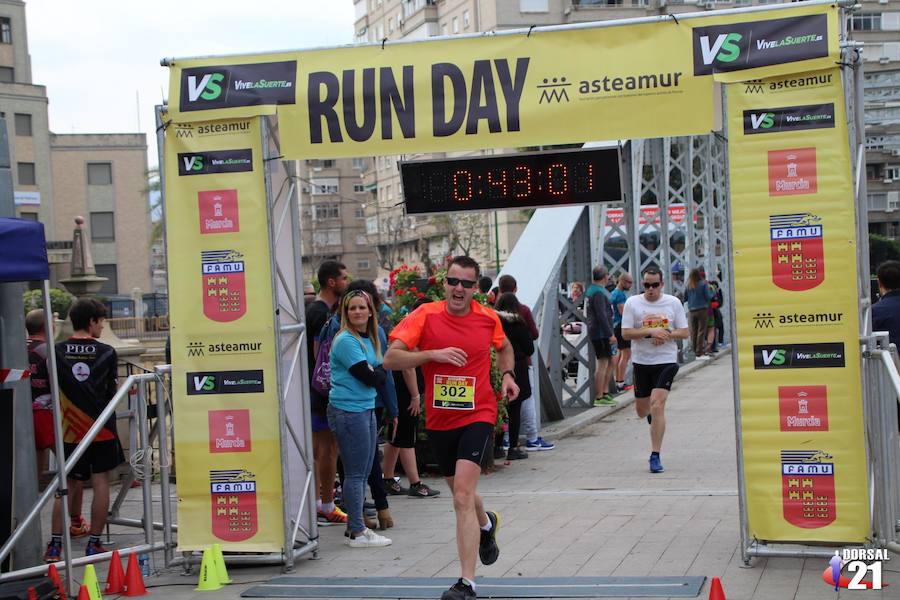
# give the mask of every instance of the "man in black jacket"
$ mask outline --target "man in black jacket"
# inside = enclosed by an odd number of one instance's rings
[[[592,275],[592,284],[587,292],[588,302],[586,311],[588,323],[588,333],[594,349],[597,363],[595,374],[595,406],[612,405],[616,403],[609,391],[609,385],[612,372],[612,364],[611,359],[616,341],[612,320],[612,311],[609,299],[609,293],[606,289],[609,276],[607,270],[601,266],[593,268]]]
[[[900,261],[886,261],[879,266],[876,272],[880,294],[880,300],[872,306],[872,313],[873,331],[888,331],[890,343],[900,347]],[[898,406],[898,422],[900,422],[900,406]]]

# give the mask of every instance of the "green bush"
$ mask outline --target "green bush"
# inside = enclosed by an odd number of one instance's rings
[[[50,292],[51,310],[58,315],[60,319],[65,319],[69,309],[75,298],[72,294],[57,288],[51,288]],[[43,308],[43,296],[41,290],[31,290],[23,293],[23,302],[26,315],[30,310]]]

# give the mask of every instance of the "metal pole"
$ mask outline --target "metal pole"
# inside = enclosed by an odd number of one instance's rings
[[[54,439],[54,450],[57,466],[57,496],[61,505],[61,511],[64,559],[66,567],[65,588],[67,594],[72,596],[71,577],[72,556],[70,531],[68,526],[69,519],[66,460],[64,450],[62,434],[62,417],[58,375],[58,368],[56,359],[53,328],[54,321],[50,301],[50,294],[49,281],[45,280],[43,285],[45,332],[47,343],[47,358],[48,376],[50,383],[53,413]],[[36,507],[39,512],[44,503],[43,501]]]
[[[152,491],[151,487],[152,479],[151,447],[147,414],[147,401],[146,386],[150,383],[145,381],[138,385],[137,408],[138,430],[142,455],[142,475],[141,479],[144,508],[143,522],[145,535],[145,541],[148,545],[153,543],[153,528]]]
[[[157,411],[157,423],[159,432],[160,478],[161,507],[162,515],[164,550],[164,566],[169,567],[170,561],[174,556],[174,546],[172,538],[172,520],[170,496],[170,458],[168,450],[168,404],[165,398],[164,381],[165,373],[171,370],[170,365],[156,367],[157,380],[156,387]]]
[[[500,271],[500,263],[499,240],[498,211],[494,211],[494,226],[495,248],[495,267],[498,275]]]

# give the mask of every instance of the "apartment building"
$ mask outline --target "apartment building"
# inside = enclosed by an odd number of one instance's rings
[[[67,276],[75,216],[84,216],[98,274],[108,278],[101,294],[129,294],[134,287],[150,291],[149,215],[146,177],[147,147],[145,134],[54,134],[49,130],[47,88],[33,82],[27,38],[25,3],[20,0],[0,0],[0,110],[6,121],[10,149],[16,216],[44,223],[50,254],[52,284]]]
[[[363,43],[391,39],[414,39],[546,25],[628,18],[777,3],[765,0],[701,1],[697,0],[354,0],[356,42]],[[900,238],[900,68],[900,11],[900,3],[893,0],[862,0],[860,9],[847,21],[850,38],[866,43],[864,54],[866,77],[865,94],[870,231]],[[382,251],[393,249],[395,255],[411,260],[437,254],[437,249],[447,246],[450,235],[435,219],[407,218],[390,206],[402,201],[397,157],[384,157],[375,159],[372,170],[364,173],[365,183],[375,194],[375,201],[367,211],[367,230]],[[486,264],[501,263],[517,240],[527,218],[509,211],[502,211],[494,216],[484,216],[487,242],[481,258]],[[400,223],[399,244],[393,244],[395,223]]]
[[[309,279],[314,278],[318,266],[323,260],[334,259],[343,262],[353,277],[374,280],[379,273],[377,255],[366,236],[365,223],[366,204],[371,202],[371,195],[366,189],[361,176],[372,160],[368,158],[316,160],[301,161],[299,165],[299,193],[301,212],[301,232],[304,274]]]

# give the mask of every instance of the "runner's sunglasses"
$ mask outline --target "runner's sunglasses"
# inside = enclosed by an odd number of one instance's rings
[[[475,286],[477,282],[472,280],[467,280],[454,277],[447,277],[445,280],[447,284],[451,287],[455,287],[456,285],[461,284],[463,288],[467,289],[471,289]]]
[[[643,285],[645,289],[657,288],[661,286],[661,282],[643,282]]]

